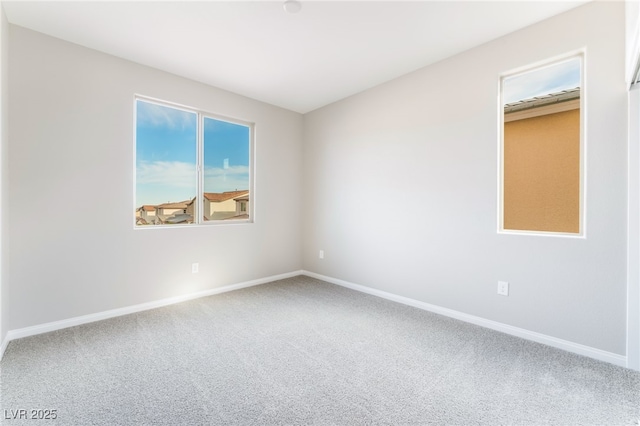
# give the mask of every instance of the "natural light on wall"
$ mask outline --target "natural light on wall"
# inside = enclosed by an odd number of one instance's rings
[[[582,135],[582,96],[584,92],[582,72],[583,56],[577,55],[560,61],[501,77],[502,136],[501,141],[501,188],[500,230],[542,233],[554,233],[580,235],[584,233],[582,216],[583,208],[583,157],[584,153]]]

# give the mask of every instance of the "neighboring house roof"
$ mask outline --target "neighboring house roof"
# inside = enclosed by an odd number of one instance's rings
[[[522,100],[504,105],[504,112],[505,114],[549,105],[557,103],[569,101],[580,98],[580,94],[581,90],[579,86],[575,88],[569,89],[540,96]]]
[[[248,219],[249,217],[249,215],[247,214],[243,214],[239,215],[233,216],[222,220],[233,220],[244,219]]]
[[[140,207],[139,210],[148,211],[154,211],[156,210],[156,206],[150,205],[144,205]]]
[[[212,193],[204,192],[204,196],[208,201],[213,202],[221,202],[229,200],[234,199],[240,196],[247,195],[248,197],[249,190],[243,190],[237,191],[231,191],[219,193]]]
[[[242,196],[240,197],[234,198],[234,201],[247,201],[248,203],[249,199],[248,193],[246,196]]]
[[[187,214],[175,214],[165,219],[165,223],[175,224],[188,222],[192,222],[193,221],[193,217],[191,215]]]
[[[161,204],[155,207],[158,209],[170,208],[181,209],[186,209],[188,205],[189,203],[190,205],[190,200],[178,202],[170,203],[172,202]]]

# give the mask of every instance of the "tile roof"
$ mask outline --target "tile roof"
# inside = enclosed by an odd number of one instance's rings
[[[156,208],[169,208],[182,209],[186,209],[188,204],[190,203],[190,199],[185,201],[177,202],[170,202],[162,204],[156,206]]]
[[[224,219],[222,220],[231,220],[248,219],[249,217],[249,215],[247,214],[242,214],[234,216]]]
[[[193,222],[193,218],[191,215],[187,214],[175,214],[165,219],[165,222],[171,224],[186,223],[191,223]]]
[[[548,94],[505,104],[504,109],[504,114],[548,105],[556,103],[579,99],[581,91],[580,87],[574,88]]]
[[[219,193],[212,193],[204,192],[204,196],[208,201],[213,202],[221,202],[236,198],[244,195],[248,196],[249,190],[241,190],[239,191],[230,191]]]

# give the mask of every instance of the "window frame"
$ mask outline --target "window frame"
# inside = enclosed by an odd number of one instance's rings
[[[587,144],[587,102],[587,75],[586,71],[587,55],[586,48],[577,50],[510,70],[499,74],[497,102],[498,112],[498,155],[497,162],[498,166],[497,229],[497,234],[556,237],[586,239],[586,213],[587,207],[586,192],[587,172],[586,168]],[[536,70],[556,65],[577,58],[580,62],[580,99],[579,176],[579,233],[549,231],[504,229],[504,131],[505,127],[504,112],[504,99],[503,88],[505,79]]]
[[[190,227],[238,225],[255,223],[255,123],[250,121],[227,116],[196,108],[143,95],[135,94],[133,100],[133,203],[134,207],[133,226],[135,230],[144,229],[169,229]],[[196,192],[196,200],[194,210],[194,223],[183,223],[148,226],[137,225],[135,212],[138,207],[136,198],[137,192],[137,101],[145,102],[165,107],[172,108],[187,112],[196,114],[196,180],[195,184]],[[206,118],[247,127],[249,131],[249,189],[249,200],[247,208],[248,219],[220,220],[204,220],[204,122]]]

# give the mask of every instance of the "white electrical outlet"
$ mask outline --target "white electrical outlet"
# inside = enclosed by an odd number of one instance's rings
[[[199,263],[192,263],[192,273],[194,273],[194,274],[199,272]]]
[[[498,281],[498,284],[497,293],[500,295],[508,296],[509,292],[509,283],[507,282],[502,281]]]
[[[324,250],[320,250],[319,253],[319,259],[324,259]]]

